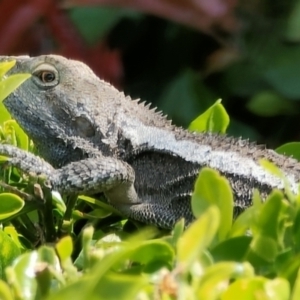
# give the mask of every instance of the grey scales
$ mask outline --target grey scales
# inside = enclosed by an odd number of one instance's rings
[[[229,180],[234,194],[235,211],[239,212],[250,206],[254,187],[265,197],[275,188],[283,189],[284,185],[281,179],[266,171],[258,162],[263,158],[268,159],[283,171],[294,193],[298,193],[298,184],[300,176],[300,164],[295,159],[278,154],[273,151],[241,139],[210,133],[193,133],[174,125],[163,115],[138,100],[133,100],[106,82],[100,79],[83,63],[55,55],[45,55],[37,57],[20,56],[18,57],[0,56],[0,62],[16,59],[16,64],[8,74],[31,73],[31,77],[2,102],[7,109],[33,141],[39,153],[39,157],[10,145],[0,144],[0,154],[10,156],[9,164],[15,166],[24,172],[47,176],[54,190],[66,195],[84,194],[89,195],[102,193],[110,204],[126,217],[163,228],[171,229],[179,218],[184,217],[188,225],[193,219],[190,200],[196,178],[202,167],[210,167],[217,170]]]

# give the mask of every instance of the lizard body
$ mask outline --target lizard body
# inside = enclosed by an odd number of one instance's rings
[[[244,140],[210,133],[192,133],[175,126],[164,116],[143,103],[126,96],[108,83],[99,79],[87,66],[82,63],[53,55],[34,57],[0,57],[0,61],[16,59],[16,65],[8,74],[21,73],[31,73],[32,77],[25,82],[12,94],[4,100],[4,105],[33,141],[42,159],[12,146],[0,144],[0,153],[10,156],[10,164],[16,166],[26,172],[46,175],[52,183],[53,188],[67,194],[90,194],[103,193],[111,204],[126,216],[145,223],[154,224],[163,228],[172,228],[176,221],[183,216],[189,224],[193,218],[190,205],[190,199],[196,177],[202,167],[207,166],[216,169],[228,179],[234,192],[235,208],[237,212],[251,205],[252,189],[257,188],[265,196],[274,188],[282,189],[284,185],[281,179],[267,172],[258,162],[262,158],[266,158],[283,170],[294,193],[298,193],[298,184],[300,177],[300,164],[295,160]]]

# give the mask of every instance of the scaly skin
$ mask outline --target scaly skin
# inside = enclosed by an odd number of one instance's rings
[[[164,228],[171,228],[179,218],[184,217],[189,224],[193,219],[190,204],[190,199],[195,179],[200,169],[205,166],[212,167],[228,178],[234,193],[236,213],[250,206],[253,188],[258,188],[264,197],[274,188],[283,188],[283,182],[263,169],[258,162],[260,158],[266,158],[282,169],[286,175],[293,192],[297,193],[300,174],[300,164],[295,160],[243,140],[209,133],[195,134],[174,126],[163,116],[141,103],[132,100],[107,83],[97,78],[89,68],[82,63],[53,55],[35,57],[0,57],[0,61],[16,59],[17,63],[10,73],[31,73],[32,77],[19,87],[14,93],[4,100],[4,104],[20,125],[34,142],[42,159],[9,145],[0,145],[0,153],[12,157],[9,163],[26,172],[46,175],[54,188],[65,194],[88,194],[103,193],[111,204],[127,217]]]

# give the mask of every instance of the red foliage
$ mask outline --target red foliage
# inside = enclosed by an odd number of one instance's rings
[[[57,1],[49,0],[2,0],[0,3],[0,53],[4,55],[10,55],[23,54],[38,55],[42,53],[54,53],[59,54],[85,62],[89,65],[93,66],[93,70],[100,76],[116,86],[120,86],[123,75],[123,69],[119,51],[109,49],[104,41],[102,41],[92,47],[87,46],[75,27],[69,19],[67,15],[58,5]]]
[[[119,51],[109,49],[104,40],[91,47],[86,44],[70,20],[62,7],[71,7],[75,5],[106,5],[131,8],[178,22],[216,36],[214,30],[218,28],[230,32],[237,28],[237,23],[233,12],[238,0],[67,0],[60,2],[53,0],[1,0],[0,5],[0,53],[5,55],[22,54],[38,55],[42,53],[55,53],[81,60],[92,66],[94,70],[98,75],[117,86],[121,84],[123,73],[123,68]]]
[[[62,4],[66,7],[79,6],[100,5],[131,8],[142,12],[154,15],[177,22],[213,35],[214,35],[214,29],[217,28],[227,31],[233,31],[237,29],[238,25],[235,15],[235,9],[239,1],[237,0],[63,0]]]

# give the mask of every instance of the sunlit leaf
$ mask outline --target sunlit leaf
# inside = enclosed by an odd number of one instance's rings
[[[192,197],[192,210],[196,217],[201,216],[208,206],[215,205],[220,209],[221,213],[220,218],[220,226],[217,235],[220,241],[225,238],[229,231],[232,225],[233,213],[233,203],[234,203],[232,190],[228,181],[225,177],[221,176],[217,171],[207,168],[203,168],[200,172],[195,184],[195,188]]]
[[[3,126],[6,132],[7,132],[12,135],[13,135],[12,140],[15,140],[14,146],[16,146],[24,150],[28,151],[29,149],[29,139],[25,132],[23,130],[18,124],[15,120],[9,120],[5,122],[4,122]]]
[[[282,154],[288,156],[290,156],[300,161],[300,142],[289,142],[291,143],[287,143],[277,148],[276,151],[277,153]]]
[[[11,193],[3,193],[1,194],[0,195],[0,220],[2,220],[7,218],[17,213],[23,208],[25,203],[23,199],[16,195]]]
[[[267,279],[262,277],[256,277],[252,278],[245,278],[239,279],[232,283],[222,296],[222,300],[230,300],[234,299],[253,300],[260,299],[267,300],[288,300],[289,298],[290,291],[288,283],[286,280],[279,278],[272,280]]]
[[[36,251],[31,251],[33,252],[23,254],[17,258],[14,262],[13,266],[7,270],[6,274],[8,281],[12,282],[13,285],[15,285],[15,289],[19,290],[21,299],[27,300],[31,300],[35,299],[37,290],[37,283],[35,277],[35,273],[37,265],[39,261],[38,254]]]
[[[4,231],[0,230],[0,243],[1,247],[0,258],[0,278],[4,279],[4,269],[12,263],[13,259],[15,259],[21,253],[20,249],[10,236],[6,233]]]
[[[0,281],[0,299],[3,300],[14,300],[11,289],[10,288],[7,283],[1,280]]]
[[[56,244],[56,250],[61,261],[63,261],[71,257],[71,255],[73,251],[73,245],[72,240],[70,236],[67,236],[63,238]]]
[[[5,74],[11,69],[15,66],[16,62],[15,60],[11,60],[9,61],[5,61],[0,63],[0,81],[2,81]]]
[[[221,262],[211,266],[207,268],[205,273],[201,279],[199,285],[197,292],[198,299],[218,299],[218,296],[222,294],[226,289],[229,283],[230,279],[239,278],[250,278],[254,276],[254,270],[252,266],[247,262],[243,263],[227,262]],[[234,299],[241,299],[239,298],[231,298]]]
[[[177,245],[177,256],[178,262],[187,266],[191,265],[201,254],[210,244],[214,238],[219,226],[220,222],[220,213],[216,206],[210,206],[201,216],[200,218],[190,225],[190,226],[186,231],[179,239]]]
[[[201,132],[206,131],[220,133],[225,133],[227,128],[229,124],[229,117],[225,109],[221,103],[221,100],[217,100],[216,103],[209,108],[202,114],[193,121],[191,123],[188,130],[192,131]]]
[[[0,82],[0,103],[10,94],[19,86],[31,76],[30,74],[15,74],[6,78]]]

